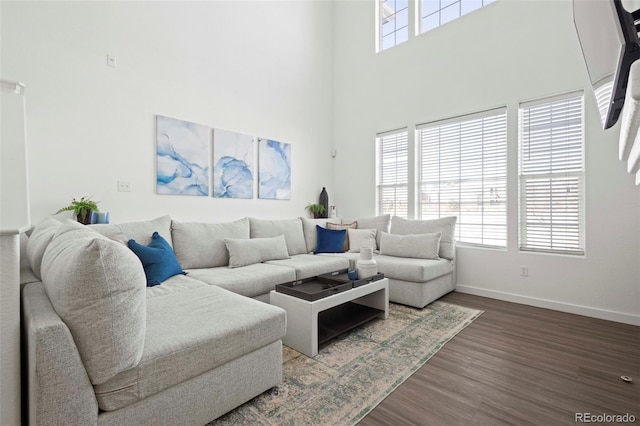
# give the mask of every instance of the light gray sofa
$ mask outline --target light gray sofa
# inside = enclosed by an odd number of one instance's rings
[[[357,259],[358,253],[312,255],[317,246],[316,225],[327,227],[327,222],[351,224],[355,221],[332,219],[313,220],[309,219],[267,220],[247,218],[225,223],[180,222],[165,216],[150,221],[85,227],[70,221],[61,223],[50,217],[37,226],[26,243],[26,256],[29,266],[22,273],[24,360],[27,366],[28,423],[33,425],[146,424],[204,424],[282,382],[282,338],[287,328],[285,311],[267,304],[268,295],[275,285],[349,267],[349,259]],[[375,257],[380,272],[390,279],[390,300],[420,308],[455,288],[453,232],[455,218],[442,221],[405,221],[395,217],[390,230],[396,236],[408,234],[409,241],[415,234],[438,233],[439,245],[435,252],[451,258],[425,259],[384,254],[385,245]],[[174,275],[159,285],[147,288],[141,262],[124,244],[131,238],[146,246],[156,230],[171,246],[186,275]],[[358,229],[377,229],[377,247],[389,237],[389,215],[357,220]]]

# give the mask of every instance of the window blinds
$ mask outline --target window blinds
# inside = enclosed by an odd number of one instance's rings
[[[377,135],[376,142],[376,204],[377,214],[387,214],[396,215],[404,218],[408,218],[408,133],[406,129]]]
[[[570,254],[584,254],[584,178],[583,155],[583,95],[574,93],[563,99],[555,99],[520,105],[519,183],[520,189],[520,249],[526,251],[537,251]]]
[[[506,247],[506,170],[507,158],[506,107],[471,115],[417,126],[419,187],[418,214],[421,219],[430,219],[448,216],[457,216],[456,238],[459,242],[494,247]]]

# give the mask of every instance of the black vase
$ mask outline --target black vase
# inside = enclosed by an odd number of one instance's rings
[[[319,204],[323,206],[324,206],[324,212],[321,213],[319,217],[322,218],[328,218],[329,207],[328,200],[328,195],[324,186],[319,197]]]

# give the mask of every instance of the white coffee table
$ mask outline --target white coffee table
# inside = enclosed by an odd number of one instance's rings
[[[270,294],[270,304],[283,308],[287,313],[287,332],[283,340],[284,344],[310,357],[317,355],[318,351],[318,345],[346,331],[375,318],[387,319],[389,310],[389,297],[388,280],[386,278],[314,301],[309,301],[272,290]]]

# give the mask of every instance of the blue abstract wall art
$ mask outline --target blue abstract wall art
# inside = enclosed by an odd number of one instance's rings
[[[250,199],[254,197],[254,138],[250,136],[220,129],[213,129],[213,197],[220,198],[237,198]]]
[[[209,176],[211,152],[210,143],[210,127],[190,122],[158,115],[157,120],[157,194],[209,196]]]
[[[262,199],[266,199],[289,200],[291,196],[291,148],[290,144],[267,139],[258,139],[259,143],[259,186],[258,197]]]

